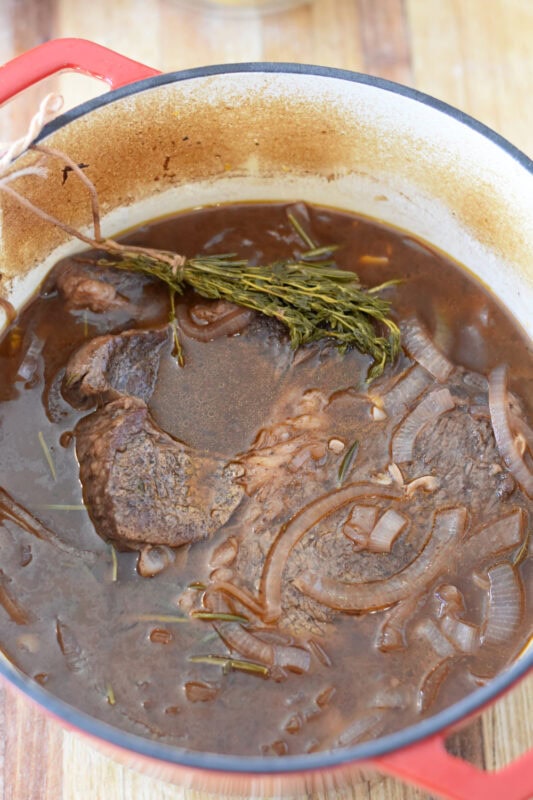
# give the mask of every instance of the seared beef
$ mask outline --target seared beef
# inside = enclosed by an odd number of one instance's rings
[[[63,394],[72,405],[83,408],[93,406],[97,401],[106,402],[116,399],[123,395],[132,396],[148,401],[153,392],[158,372],[161,349],[169,337],[168,327],[152,330],[131,330],[115,335],[110,334],[94,338],[75,352],[68,362],[63,385]]]
[[[126,547],[137,548],[146,543],[177,546],[205,539],[227,521],[241,500],[243,490],[234,482],[241,468],[211,457],[197,454],[182,443],[173,439],[155,425],[144,402],[133,397],[122,397],[81,420],[76,427],[76,445],[85,502],[97,531],[103,538],[114,540]]]
[[[144,289],[152,284],[152,279],[141,274],[91,261],[80,261],[73,259],[59,263],[47,280],[47,288],[56,288],[65,300],[65,308],[72,310],[84,309],[100,314],[118,311],[134,312],[137,318],[142,309],[138,302],[144,293]],[[143,298],[142,306],[146,305]]]
[[[430,474],[440,477],[440,486],[434,496],[435,505],[441,505],[462,501],[474,513],[487,513],[500,503],[502,481],[511,476],[502,468],[490,421],[486,419],[474,419],[466,409],[458,409],[445,414],[423,430],[417,439],[414,451],[415,458],[409,470],[409,479]]]
[[[58,271],[56,277],[56,286],[60,293],[65,299],[65,306],[70,309],[88,309],[96,313],[101,313],[128,305],[128,299],[120,294],[116,285],[117,281],[113,279],[111,270],[98,267],[97,265],[68,262],[66,266]]]
[[[490,420],[484,416],[487,400],[486,382],[475,374],[457,370],[449,386],[458,406],[424,427],[416,438],[413,460],[389,471],[391,437],[401,419],[419,403],[425,394],[412,398],[401,414],[373,422],[370,398],[352,391],[336,392],[326,404],[317,392],[299,398],[289,395],[279,401],[276,422],[259,434],[250,451],[238,457],[246,472],[241,480],[249,497],[238,513],[238,520],[231,532],[235,537],[241,529],[237,558],[232,566],[235,582],[259,597],[262,575],[273,544],[289,509],[297,512],[338,486],[338,469],[351,442],[358,441],[358,450],[344,483],[369,481],[400,493],[398,500],[363,500],[363,504],[377,505],[381,513],[391,506],[411,520],[387,554],[359,551],[342,532],[343,522],[350,514],[354,504],[317,521],[290,553],[283,572],[282,615],[280,625],[294,633],[322,633],[334,614],[297,590],[293,580],[305,569],[348,582],[385,579],[406,567],[423,548],[424,540],[431,530],[435,509],[465,505],[477,525],[495,517],[506,508],[501,504],[512,494],[513,507],[524,503],[498,453]],[[345,445],[339,454],[330,448],[332,439]],[[435,385],[431,381],[423,393],[431,392]],[[422,481],[409,487],[417,478]]]

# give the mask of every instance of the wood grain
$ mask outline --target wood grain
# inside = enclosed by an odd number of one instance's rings
[[[316,0],[293,10],[263,17],[252,15],[242,19],[210,15],[170,0],[4,0],[0,1],[0,61],[5,61],[53,36],[83,36],[165,71],[215,63],[260,60],[305,62],[363,71],[408,84],[446,101],[479,118],[529,154],[533,155],[533,105],[531,98],[533,75],[533,4],[530,0]],[[133,772],[106,758],[75,734],[65,732],[23,699],[4,689],[0,691],[0,800],[176,800],[201,796]],[[529,679],[484,713],[468,730],[452,738],[450,751],[493,770],[532,746],[533,678]],[[69,108],[106,89],[91,79],[71,75],[54,79],[26,92],[0,112],[0,139],[8,140],[22,133],[39,101],[52,87],[61,89]],[[370,784],[365,781],[342,795],[353,800],[428,800],[424,793],[386,778]]]

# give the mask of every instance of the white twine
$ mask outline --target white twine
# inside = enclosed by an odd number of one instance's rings
[[[0,176],[3,176],[16,158],[24,152],[37,137],[46,124],[56,116],[63,106],[63,97],[56,93],[49,93],[41,102],[38,110],[31,120],[27,132],[24,136],[10,144],[0,157]]]

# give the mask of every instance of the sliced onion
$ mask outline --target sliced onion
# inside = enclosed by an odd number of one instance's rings
[[[399,463],[412,460],[414,447],[417,436],[428,423],[435,420],[442,414],[451,410],[455,407],[455,402],[448,389],[444,388],[439,390],[435,390],[428,394],[400,424],[394,434],[392,441],[392,461]]]
[[[421,395],[425,391],[432,381],[427,372],[419,366],[415,365],[408,370],[405,374],[387,394],[382,398],[381,402],[383,410],[390,416],[403,415]]]
[[[516,435],[522,441],[524,450],[525,451],[521,453],[522,457],[527,449],[532,456],[533,454],[533,430],[523,418],[517,413],[515,413],[511,408],[509,416],[510,424],[513,431]]]
[[[237,540],[234,536],[230,536],[217,547],[210,556],[209,564],[211,568],[216,569],[232,564],[236,557],[238,552],[238,544]]]
[[[221,638],[228,645],[230,649],[236,652],[241,656],[269,666],[274,665],[274,647],[270,644],[262,641],[257,637],[250,633],[238,623],[224,622],[215,622],[214,627]]]
[[[29,623],[31,619],[31,615],[19,604],[7,589],[5,585],[7,583],[11,581],[9,580],[0,569],[0,604],[4,609],[12,621],[18,625],[25,625]]]
[[[373,421],[383,421],[388,418],[387,412],[377,406],[377,405],[373,405],[371,413]]]
[[[476,530],[465,542],[463,548],[463,555],[465,562],[474,557],[479,560],[480,552],[484,559],[500,555],[516,548],[523,543],[527,516],[523,508],[516,508],[511,513],[490,522]]]
[[[507,368],[504,364],[492,370],[489,376],[489,405],[493,430],[499,452],[509,470],[527,496],[533,500],[533,472],[529,469],[519,452],[510,426],[509,415],[509,400],[507,388]]]
[[[141,577],[150,578],[162,572],[174,562],[175,558],[175,554],[173,550],[167,546],[161,545],[154,546],[147,545],[141,549],[137,564],[137,570]]]
[[[342,530],[345,536],[351,540],[360,550],[367,546],[368,538],[376,522],[378,514],[378,508],[375,506],[355,505]]]
[[[33,378],[37,369],[44,345],[44,340],[36,336],[34,336],[31,341],[17,372],[17,377],[27,382]]]
[[[416,319],[413,318],[401,325],[402,341],[404,347],[411,356],[434,377],[440,382],[443,383],[447,380],[454,368],[453,365],[436,346],[422,326]]]
[[[274,663],[275,665],[297,673],[304,673],[308,671],[310,667],[310,652],[301,647],[293,646],[274,645]]]
[[[436,699],[442,685],[445,680],[450,673],[453,662],[450,658],[444,658],[431,667],[429,671],[423,676],[417,696],[417,709],[419,713],[424,713],[432,706]]]
[[[388,709],[384,708],[371,708],[360,713],[357,717],[340,735],[334,743],[334,747],[346,747],[351,746],[365,739],[371,738],[375,738],[380,734],[384,727],[385,719]]]
[[[454,584],[445,584],[438,587],[434,594],[439,604],[437,615],[441,618],[446,615],[459,616],[464,612],[465,607],[463,594]]]
[[[372,530],[368,540],[367,547],[371,552],[387,553],[391,551],[392,545],[409,521],[407,517],[393,509],[388,509],[380,518],[375,526]]]
[[[428,644],[435,653],[442,658],[447,658],[455,656],[456,652],[455,648],[452,644],[442,632],[432,619],[426,618],[416,625],[415,632],[418,636],[422,636],[426,640]]]
[[[201,342],[209,342],[224,336],[230,336],[240,332],[248,325],[254,313],[252,310],[237,306],[232,310],[226,313],[215,321],[205,324],[197,324],[192,320],[188,309],[182,302],[176,305],[176,315],[180,329],[188,336]]]
[[[310,667],[310,653],[304,648],[288,645],[279,644],[263,641],[260,636],[248,631],[240,624],[236,622],[214,622],[214,627],[221,638],[229,647],[243,657],[253,660],[271,667],[275,666],[299,673],[307,672]],[[218,594],[210,591],[207,600],[208,604],[212,610],[220,612],[231,610],[222,597]]]
[[[522,582],[518,572],[509,562],[503,562],[490,568],[487,572],[489,582],[488,603],[485,622],[483,627],[482,642],[483,646],[499,645],[509,640],[513,635],[522,621],[524,610],[524,592]]]
[[[260,602],[247,590],[241,587],[239,587],[227,581],[220,581],[218,580],[209,587],[214,590],[219,591],[235,599],[257,616],[261,618],[264,614],[264,610]]]
[[[379,649],[383,652],[388,652],[394,650],[402,650],[407,646],[406,637],[406,627],[418,608],[420,601],[420,597],[416,596],[411,596],[399,603],[388,612],[384,621],[379,630],[376,643]]]
[[[261,593],[265,609],[264,618],[270,622],[277,620],[282,615],[281,600],[282,577],[285,566],[292,550],[304,535],[308,532],[325,517],[339,510],[346,505],[362,498],[370,499],[375,498],[398,499],[399,493],[391,488],[384,488],[368,483],[352,483],[319,498],[306,506],[281,528],[268,553],[261,580]]]
[[[414,492],[420,489],[426,492],[432,492],[437,490],[440,486],[440,479],[432,475],[425,475],[411,481],[405,485],[405,489],[407,497],[411,497]]]
[[[60,540],[58,536],[52,531],[44,526],[41,522],[13,499],[4,489],[0,487],[0,521],[5,518],[11,521],[14,525],[35,537],[50,544],[64,552],[68,553],[72,555],[92,560],[95,558],[95,554],[80,549],[67,544]]]
[[[441,630],[448,640],[453,644],[456,649],[465,654],[473,654],[479,645],[479,630],[477,626],[458,619],[454,616],[450,614],[446,614],[442,619],[440,625]]]
[[[299,590],[326,606],[340,611],[355,612],[373,611],[386,608],[421,591],[429,584],[435,580],[448,563],[455,544],[460,540],[463,534],[467,517],[466,508],[458,507],[439,511],[435,514],[434,523],[421,552],[412,562],[399,572],[389,578],[380,580],[356,583],[347,583],[309,572],[302,572],[294,582]]]

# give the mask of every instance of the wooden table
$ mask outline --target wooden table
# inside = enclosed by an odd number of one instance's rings
[[[533,156],[533,0],[319,0],[282,13],[234,19],[190,9],[175,0],[0,0],[0,59],[1,63],[51,37],[84,36],[164,71],[221,62],[264,60],[307,62],[362,71],[414,86],[469,112]],[[174,800],[193,796],[190,792],[138,775],[95,752],[87,743],[48,720],[23,699],[5,691],[0,694],[0,800]],[[454,749],[489,769],[500,766],[532,745],[533,679],[529,679],[489,710],[453,742]],[[70,74],[30,90],[0,112],[0,139],[7,141],[23,131],[43,94],[60,86],[68,108],[104,90],[90,79]],[[427,795],[387,779],[373,785],[363,783],[345,794],[353,800],[421,800]]]

